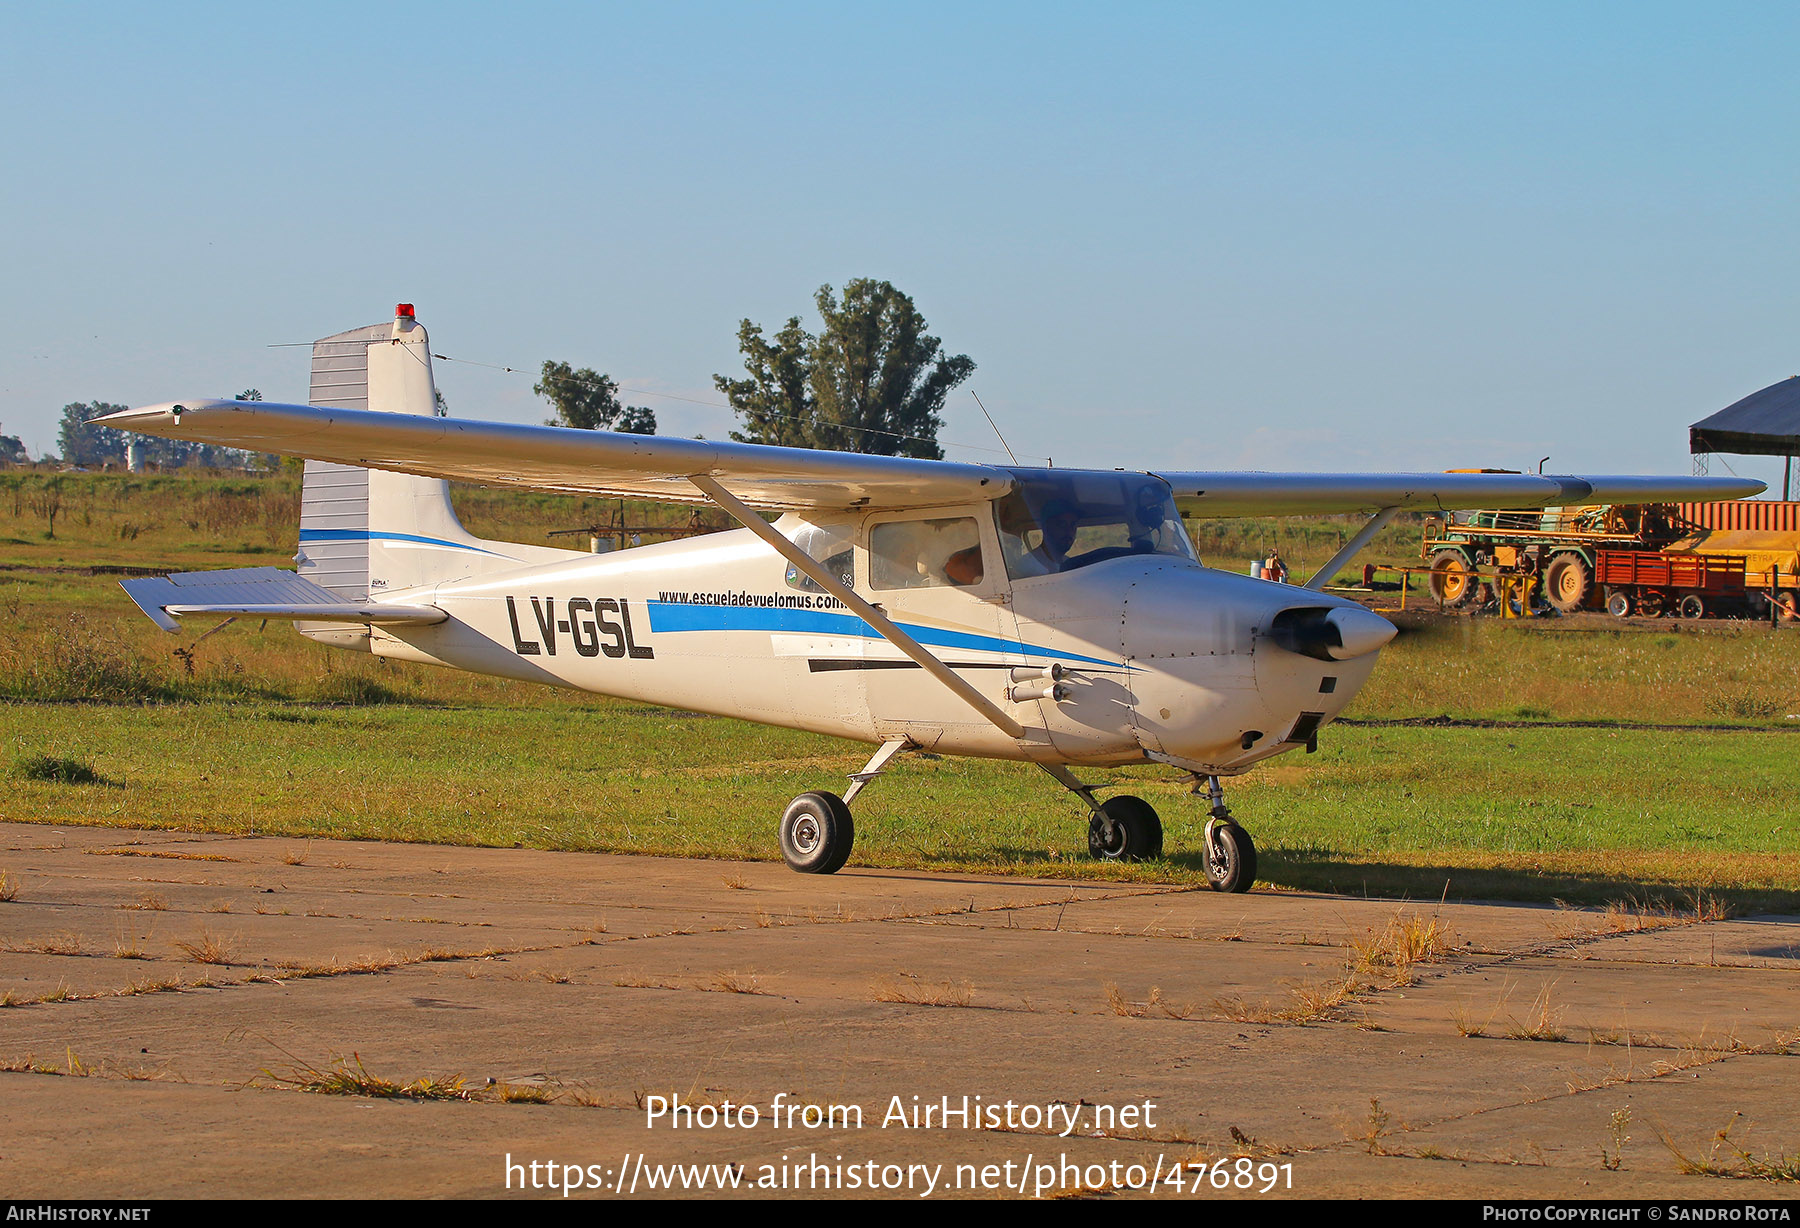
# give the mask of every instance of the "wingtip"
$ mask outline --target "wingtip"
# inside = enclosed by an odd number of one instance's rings
[[[214,398],[190,398],[183,401],[175,401],[117,411],[89,420],[89,424],[129,430],[153,430],[160,427],[178,426],[184,414],[196,410],[235,406],[242,407],[258,403],[225,401]]]
[[[156,405],[119,410],[88,420],[88,424],[128,429],[134,425],[177,419],[184,408],[172,402]]]
[[[1735,478],[1725,479],[1716,498],[1720,501],[1751,499],[1764,494],[1769,490],[1768,484],[1757,479]]]

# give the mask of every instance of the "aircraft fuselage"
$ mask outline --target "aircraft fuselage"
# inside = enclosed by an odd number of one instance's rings
[[[315,638],[395,657],[874,742],[898,738],[943,753],[1090,765],[1156,761],[1211,774],[1229,774],[1305,741],[1348,702],[1374,666],[1375,652],[1339,661],[1290,651],[1270,636],[1283,610],[1362,609],[1336,598],[1210,569],[1181,556],[1117,557],[1071,572],[1011,580],[997,567],[973,585],[882,589],[868,554],[870,522],[830,526],[854,549],[853,588],[1026,728],[1025,738],[1010,738],[918,667],[830,594],[798,586],[784,559],[746,530],[562,560],[384,594],[386,599],[434,604],[449,615],[439,624],[356,630],[307,628]],[[1019,698],[1013,672],[1062,668],[1059,697]],[[788,534],[811,525],[792,517],[779,523]]]

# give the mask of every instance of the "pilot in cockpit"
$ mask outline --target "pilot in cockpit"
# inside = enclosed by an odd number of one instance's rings
[[[1079,507],[1066,499],[1056,498],[1047,502],[1040,511],[1041,539],[1038,546],[1021,557],[1013,572],[1015,578],[1052,574],[1062,570],[1076,538],[1081,516]]]

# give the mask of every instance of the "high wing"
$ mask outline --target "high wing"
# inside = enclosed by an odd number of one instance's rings
[[[711,503],[689,480],[695,476],[711,477],[748,505],[771,509],[820,509],[921,507],[991,499],[1010,491],[1014,479],[1004,470],[972,464],[563,428],[427,417],[377,411],[207,399],[169,403],[113,413],[96,420],[101,425],[155,435],[479,484],[693,503]]]
[[[777,509],[914,508],[995,499],[1014,487],[1014,471],[987,465],[395,414],[378,411],[204,399],[125,410],[96,420],[103,425],[156,435],[480,484],[695,503],[712,502],[691,480],[709,478],[751,507]],[[1522,508],[1587,504],[1703,501],[1750,497],[1767,488],[1749,479],[1468,473],[1352,474],[1162,472],[1186,514],[1202,517],[1377,512],[1392,509]]]
[[[1766,484],[1748,479],[1713,477],[1586,476],[1450,472],[1361,474],[1234,472],[1159,472],[1170,484],[1183,513],[1200,518],[1349,513],[1373,514],[1388,509],[1448,510],[1482,508],[1517,509],[1609,503],[1631,504],[1708,501],[1747,498],[1763,492]]]

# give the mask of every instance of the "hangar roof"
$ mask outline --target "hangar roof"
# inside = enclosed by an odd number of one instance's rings
[[[1749,395],[1690,427],[1690,452],[1792,456],[1800,454],[1800,375],[1781,381]]]

